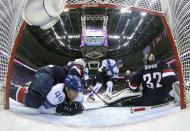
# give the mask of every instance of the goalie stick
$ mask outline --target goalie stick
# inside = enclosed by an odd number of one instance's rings
[[[173,102],[169,102],[157,105],[152,106],[140,107],[131,107],[130,112],[133,113],[143,111],[155,109],[161,107],[172,105],[174,105],[176,104],[172,101]]]
[[[100,109],[108,107],[119,107],[119,106],[114,106],[114,104],[117,104],[117,101],[113,101],[115,102],[109,102],[111,103],[107,102],[106,101],[107,104],[105,106],[90,108],[84,109],[84,111],[91,110]],[[128,101],[142,96],[140,95],[136,95],[138,96],[132,96],[128,97],[128,98],[127,100],[125,96],[125,101]],[[105,101],[103,98],[101,99]],[[120,106],[120,108],[121,107],[123,106]],[[122,99],[121,100],[122,102]],[[127,106],[126,105],[126,107],[127,107]]]
[[[141,97],[143,95],[140,93],[131,93],[130,95],[122,97],[116,97],[110,100],[105,101],[109,104],[108,105],[113,107],[115,106],[119,107],[117,106],[123,106],[119,104],[124,101],[129,101],[133,99]]]
[[[110,107],[119,107],[119,106],[114,106],[115,103],[116,105],[115,101],[114,103],[109,103],[104,106],[99,107],[89,108],[84,109],[84,111],[93,110],[105,108]],[[137,96],[129,97],[130,98],[124,101],[127,101],[140,97],[140,95]],[[120,108],[121,107],[123,106],[120,106]],[[103,98],[102,99],[103,101]],[[126,107],[127,107],[127,106],[126,105]]]
[[[99,109],[110,107],[109,105],[105,105],[103,106],[98,107],[88,108],[84,109],[84,111],[87,111]]]

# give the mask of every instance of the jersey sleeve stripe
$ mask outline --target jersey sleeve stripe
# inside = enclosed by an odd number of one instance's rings
[[[165,77],[174,75],[176,74],[172,71],[173,72],[166,72],[162,74],[162,77]]]
[[[171,72],[175,72],[171,69],[164,69],[163,72],[164,73]]]
[[[82,72],[80,68],[76,66],[75,66],[72,68],[76,69],[77,72],[81,75],[82,75]]]

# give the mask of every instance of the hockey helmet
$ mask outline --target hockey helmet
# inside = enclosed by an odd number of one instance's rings
[[[143,61],[145,65],[149,64],[153,64],[155,61],[155,56],[151,53],[148,54],[147,53],[143,59]]]
[[[119,65],[123,65],[123,61],[121,60],[117,60],[116,64]]]
[[[82,92],[84,87],[82,80],[78,77],[74,75],[68,75],[65,79],[64,83],[66,84],[64,85],[71,89],[77,91]]]
[[[80,65],[84,68],[86,67],[86,64],[84,60],[80,58],[78,60],[77,58],[74,62],[75,64],[79,64]]]

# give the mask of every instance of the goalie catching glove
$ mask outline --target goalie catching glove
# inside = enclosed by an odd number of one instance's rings
[[[72,102],[71,104],[66,103],[62,103],[58,105],[57,105],[56,109],[56,113],[60,115],[74,115],[80,113],[84,110],[84,108],[82,104],[83,103],[78,102],[74,101],[76,102]]]

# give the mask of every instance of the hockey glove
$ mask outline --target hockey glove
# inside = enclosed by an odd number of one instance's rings
[[[74,115],[80,113],[84,110],[84,108],[82,104],[83,103],[77,102],[72,102],[71,104],[65,103],[64,102],[62,103],[58,105],[57,104],[56,110],[57,114],[62,115]]]

